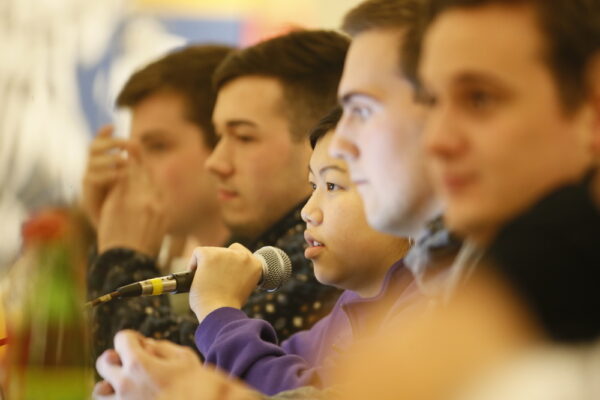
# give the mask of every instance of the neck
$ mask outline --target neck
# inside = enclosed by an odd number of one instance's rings
[[[404,218],[405,223],[396,230],[392,234],[399,237],[406,237],[416,239],[421,235],[429,222],[443,215],[443,208],[441,203],[434,199],[432,199],[427,206],[422,207],[421,209],[413,213],[413,218]]]
[[[275,209],[271,214],[269,219],[263,219],[259,222],[255,222],[244,226],[230,226],[231,231],[235,238],[243,242],[252,243],[269,235],[280,230],[285,230],[289,229],[289,226],[282,225],[282,221],[288,221],[293,224],[295,224],[299,221],[295,218],[291,219],[290,215],[295,214],[298,210],[299,204],[307,198],[303,197],[298,199],[286,208],[281,207],[280,212],[276,213]],[[276,214],[277,218],[273,218]]]
[[[479,229],[473,230],[462,236],[467,241],[471,242],[472,244],[481,249],[486,249],[493,241],[498,232],[498,226],[486,226],[484,227],[479,227]]]
[[[373,277],[367,285],[362,285],[359,289],[353,290],[362,298],[369,298],[374,297],[379,294],[382,288],[387,272],[392,264],[388,264],[386,268],[377,272],[377,276]]]
[[[354,290],[361,298],[369,298],[378,295],[381,291],[387,274],[391,266],[396,262],[406,256],[410,247],[410,243],[408,239],[402,239],[402,243],[398,246],[398,242],[396,242],[393,249],[387,249],[387,251],[382,252],[383,256],[379,261],[374,261],[373,268],[368,269],[370,279],[364,279],[358,288]]]
[[[437,200],[437,198],[432,198],[421,214],[421,218],[416,222],[413,233],[408,237],[416,238],[423,230],[427,224],[443,215],[444,208],[440,201]]]
[[[228,229],[225,225],[219,213],[212,213],[212,217],[209,217],[203,220],[202,223],[197,226],[195,230],[190,233],[191,238],[199,245],[204,246],[212,246],[219,247],[224,245],[230,236],[230,233]]]

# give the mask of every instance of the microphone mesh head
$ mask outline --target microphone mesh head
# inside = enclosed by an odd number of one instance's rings
[[[291,261],[285,252],[278,248],[270,246],[265,246],[256,251],[254,255],[262,259],[263,263],[263,276],[259,288],[271,292],[278,290],[290,277],[292,269],[291,265]]]

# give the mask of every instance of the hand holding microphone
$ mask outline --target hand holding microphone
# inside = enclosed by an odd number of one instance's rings
[[[195,275],[189,295],[190,306],[200,322],[211,312],[218,308],[226,307],[241,308],[257,285],[273,290],[279,287],[291,275],[291,263],[285,253],[278,249],[267,247],[259,250],[254,254],[242,245],[235,243],[228,248],[200,247],[195,249],[190,262],[190,269],[195,271]],[[262,252],[265,248],[270,250]]]
[[[250,294],[258,284],[259,289],[270,291],[275,291],[288,280],[291,274],[291,262],[288,256],[280,249],[269,246],[264,247],[253,253],[240,244],[233,244],[228,248],[206,247],[199,247],[195,249],[189,265],[188,271],[150,279],[133,283],[119,288],[109,294],[100,297],[87,304],[92,306],[109,301],[116,298],[155,295],[170,293],[190,292],[190,305],[200,321],[213,310],[222,307],[230,307],[241,308]]]

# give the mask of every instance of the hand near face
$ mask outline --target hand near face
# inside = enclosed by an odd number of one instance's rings
[[[116,247],[126,247],[153,256],[157,255],[163,238],[166,233],[167,225],[166,209],[160,192],[151,182],[146,172],[142,168],[137,159],[135,148],[131,147],[129,154],[128,165],[107,196],[102,207],[98,227],[98,248],[100,252]]]
[[[240,244],[234,243],[229,248],[201,247],[195,249],[190,262],[190,268],[196,270],[190,293],[190,306],[200,322],[211,312],[219,308],[226,307],[241,308],[256,286],[261,276],[262,266],[259,260],[246,248]]]
[[[92,142],[89,152],[87,165],[82,184],[83,192],[82,205],[85,212],[93,225],[97,228],[99,222],[101,209],[108,194],[118,180],[120,174],[124,169],[126,165],[126,159],[122,156],[121,151],[127,149],[127,141],[112,137],[113,127],[108,125],[101,128]]]
[[[202,366],[199,359],[191,349],[165,341],[158,341],[146,338],[134,331],[121,331],[114,337],[115,350],[108,350],[99,357],[96,363],[97,371],[105,380],[98,383],[94,390],[94,398],[101,400],[126,399],[184,399],[191,398],[214,399],[246,399],[255,398],[253,392],[238,383],[211,369]]]

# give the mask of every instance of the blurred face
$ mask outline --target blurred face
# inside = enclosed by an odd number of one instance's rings
[[[348,173],[346,164],[342,160],[331,157],[327,152],[334,132],[330,132],[317,143],[310,161],[309,182],[313,189],[312,195],[302,211],[302,216],[306,224],[305,237],[309,245],[305,252],[305,256],[313,261],[315,274],[318,280],[325,284],[355,291],[364,296],[372,296],[378,293],[386,272],[394,261],[402,257],[407,248],[407,240],[383,234],[370,227],[366,220],[361,199]]]
[[[426,87],[431,94],[431,112],[426,130],[426,143],[436,188],[445,201],[447,222],[451,228],[480,242],[489,241],[500,226],[557,186],[579,178],[590,163],[593,116],[592,108],[587,105],[568,115],[562,108],[551,72],[545,63],[543,38],[538,30],[534,14],[527,8],[511,6],[487,6],[478,8],[453,10],[443,13],[431,26],[425,36],[421,72]],[[510,29],[505,29],[506,21],[510,21]]]
[[[426,172],[421,149],[421,132],[424,119],[422,106],[415,104],[412,86],[400,75],[398,58],[402,34],[396,30],[372,30],[360,34],[353,39],[346,61],[339,91],[340,100],[344,110],[343,118],[337,128],[332,146],[332,155],[343,158],[347,162],[352,179],[363,199],[369,224],[379,230],[399,235],[413,235],[431,215],[435,210],[431,187]]]
[[[309,194],[305,181],[305,173],[310,155],[310,147],[307,138],[298,141],[293,138],[290,132],[289,122],[285,116],[282,86],[273,78],[249,76],[235,79],[224,86],[219,92],[213,115],[213,122],[221,139],[205,166],[218,178],[218,193],[225,222],[234,233],[250,238],[254,238],[262,233],[288,212]]]
[[[218,206],[213,179],[204,170],[203,165],[211,151],[204,143],[202,129],[185,117],[185,103],[183,97],[172,91],[162,91],[152,95],[142,101],[132,109],[131,139],[140,149],[142,166],[148,173],[152,182],[157,186],[167,205],[169,230],[174,233],[190,233],[202,220],[202,215],[208,212],[216,212]]]

